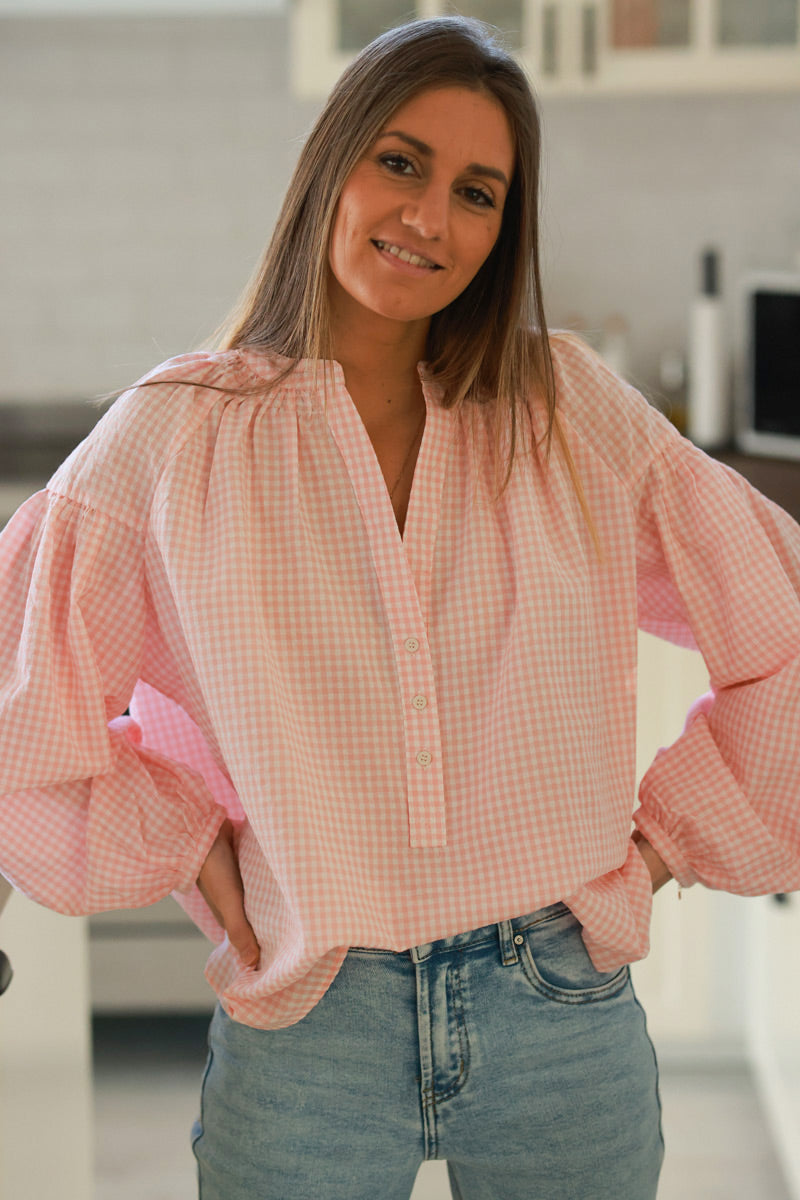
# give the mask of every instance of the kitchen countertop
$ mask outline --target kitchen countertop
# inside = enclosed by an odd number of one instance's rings
[[[743,454],[734,448],[726,448],[716,452],[714,456],[731,467],[742,475],[762,493],[785,509],[795,520],[800,522],[800,461],[770,458]]]

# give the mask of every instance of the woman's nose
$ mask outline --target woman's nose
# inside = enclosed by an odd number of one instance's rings
[[[439,240],[446,234],[449,215],[449,190],[428,186],[413,198],[408,200],[401,215],[401,221],[407,227],[412,228],[427,240]]]

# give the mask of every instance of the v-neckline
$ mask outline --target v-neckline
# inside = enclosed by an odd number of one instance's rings
[[[379,574],[394,561],[395,569],[410,575],[424,612],[427,605],[431,583],[434,551],[454,415],[439,404],[437,386],[421,372],[426,419],[411,481],[408,504],[401,532],[383,473],[369,434],[344,382],[343,372],[337,371],[335,388],[329,397],[327,407],[329,427],[344,461],[367,532],[374,561]]]

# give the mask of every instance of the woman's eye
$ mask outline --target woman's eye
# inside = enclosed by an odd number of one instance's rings
[[[399,153],[388,153],[380,156],[380,161],[387,169],[396,174],[413,174],[414,170],[413,163],[406,156]]]
[[[482,207],[495,207],[495,202],[493,197],[490,193],[479,187],[466,187],[461,191],[469,203]]]

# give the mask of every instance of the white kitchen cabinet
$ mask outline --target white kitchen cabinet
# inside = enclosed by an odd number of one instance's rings
[[[204,966],[213,947],[170,896],[158,903],[142,909],[113,911],[97,914],[90,918],[89,973],[92,1009],[95,1013],[192,1012],[212,1012],[217,999],[204,976]]]
[[[574,92],[688,92],[770,90],[800,86],[800,4],[792,0],[698,0],[599,0],[590,4],[582,0],[568,0],[584,25],[593,22],[596,28],[595,59],[584,56],[577,71],[569,66],[552,80],[552,90]],[[530,63],[534,78],[538,78],[536,63]]]
[[[506,31],[508,43],[518,54],[540,94],[584,95],[630,93],[773,90],[800,87],[800,0],[634,0],[463,0],[453,7],[447,0],[418,0],[414,6],[398,0],[295,0],[291,10],[292,76],[295,92],[304,97],[324,97],[356,51],[381,31],[406,19],[411,8],[420,18],[458,11],[493,23]]]
[[[9,956],[15,973],[7,993],[0,997],[0,1200],[91,1200],[93,1192],[93,1128],[86,920],[53,913],[15,892],[10,899],[0,922],[0,943]]]
[[[659,1053],[671,1058],[741,1058],[745,1052],[745,998],[741,984],[743,926],[749,901],[696,886],[681,893],[672,881],[654,897],[650,955],[632,967],[634,984],[648,1016],[648,1026]],[[699,654],[681,649],[643,633],[639,637],[637,775],[640,779],[659,749],[680,736],[689,706],[710,687],[706,667]]]
[[[748,1018],[749,1048],[764,1108],[792,1197],[800,1200],[800,1021],[798,1017],[798,996],[800,992],[800,892],[778,905],[772,898],[761,898],[749,907],[746,940],[749,989]]]

